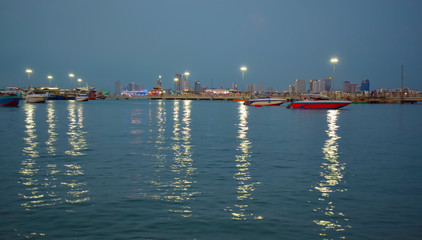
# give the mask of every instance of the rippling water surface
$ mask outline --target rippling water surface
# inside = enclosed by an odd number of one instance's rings
[[[341,110],[295,110],[282,107],[248,107],[235,102],[221,101],[161,101],[108,99],[103,101],[76,102],[72,101],[49,101],[45,104],[22,104],[19,108],[0,108],[0,239],[285,239],[422,239],[422,105],[351,105]]]

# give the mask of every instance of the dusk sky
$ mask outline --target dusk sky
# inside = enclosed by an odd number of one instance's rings
[[[35,86],[46,85],[48,74],[54,75],[54,83],[63,88],[70,87],[69,73],[73,73],[91,85],[102,90],[114,92],[114,82],[119,79],[123,87],[132,81],[149,89],[154,86],[158,75],[162,75],[163,87],[172,89],[175,72],[190,72],[189,80],[193,86],[193,80],[199,80],[203,86],[210,87],[212,78],[214,87],[231,88],[232,82],[241,82],[240,66],[247,65],[246,82],[274,87],[278,90],[284,90],[297,79],[322,79],[332,75],[331,57],[338,57],[339,62],[336,66],[335,87],[339,88],[347,80],[358,83],[365,79],[370,80],[372,90],[379,88],[400,88],[400,66],[404,65],[404,86],[422,91],[422,1],[416,0],[319,0],[284,1],[280,0],[118,0],[73,0],[69,1],[47,0],[28,1],[0,0],[0,87],[12,86],[27,87],[28,79],[24,69],[32,68],[31,83]]]

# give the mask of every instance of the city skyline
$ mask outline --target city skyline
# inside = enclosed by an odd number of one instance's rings
[[[404,65],[404,87],[422,90],[421,70],[418,64],[422,56],[421,40],[422,34],[418,26],[422,19],[418,9],[422,9],[422,1],[355,1],[351,2],[313,1],[290,2],[270,1],[263,2],[249,1],[131,1],[80,1],[62,2],[44,0],[31,2],[0,1],[0,28],[4,34],[0,46],[2,54],[0,68],[0,87],[11,86],[27,86],[26,68],[32,69],[31,78],[33,85],[44,85],[51,81],[62,87],[70,87],[69,73],[73,73],[87,83],[99,89],[112,90],[117,79],[123,82],[135,82],[149,88],[155,86],[156,75],[161,75],[163,86],[171,89],[174,85],[174,72],[190,71],[190,82],[200,81],[202,86],[209,86],[230,88],[233,83],[242,86],[241,66],[248,66],[245,75],[245,84],[263,84],[279,90],[285,89],[297,79],[323,79],[331,76],[334,70],[330,58],[337,57],[334,80],[335,88],[341,88],[343,81],[359,82],[365,79],[371,79],[371,89],[400,87],[400,66]]]

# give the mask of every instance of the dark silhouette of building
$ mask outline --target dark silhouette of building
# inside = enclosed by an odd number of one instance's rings
[[[369,79],[365,79],[367,80],[363,80],[361,84],[360,90],[363,91],[370,91],[370,84]]]

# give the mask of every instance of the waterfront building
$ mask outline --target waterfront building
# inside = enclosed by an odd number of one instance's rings
[[[195,83],[194,88],[194,92],[197,93],[201,93],[202,92],[202,88],[200,82],[201,81],[196,80]]]
[[[314,82],[318,80],[312,80],[312,78],[309,82],[309,91],[312,92],[310,93],[315,92],[314,87]]]
[[[330,76],[329,78],[327,78],[323,79],[324,84],[325,82],[324,86],[325,84],[324,88],[324,91],[330,92],[331,90],[331,84],[332,80]]]
[[[343,92],[347,93],[351,93],[352,91],[352,84],[351,82],[346,80],[346,81],[343,82]]]
[[[113,93],[117,96],[120,96],[121,95],[121,91],[120,82],[121,81],[117,80],[115,82],[115,93]]]
[[[246,87],[246,92],[254,92],[255,90],[255,84],[247,84]]]
[[[361,85],[360,90],[363,91],[370,91],[370,84],[369,79],[365,79],[367,80],[363,80],[361,83]]]
[[[289,85],[289,92],[291,93],[295,93],[296,91],[295,85]]]
[[[305,93],[306,91],[306,80],[304,80],[296,79],[295,84],[295,86],[296,92],[301,93]]]
[[[269,93],[275,92],[275,88],[273,86],[269,86],[269,88],[268,86],[266,92],[271,92]]]
[[[256,91],[259,92],[264,92],[265,90],[264,84],[258,84],[256,87]]]
[[[355,93],[361,92],[360,89],[360,88],[359,84],[355,83],[352,83],[351,86],[351,93],[353,94],[357,94]]]

